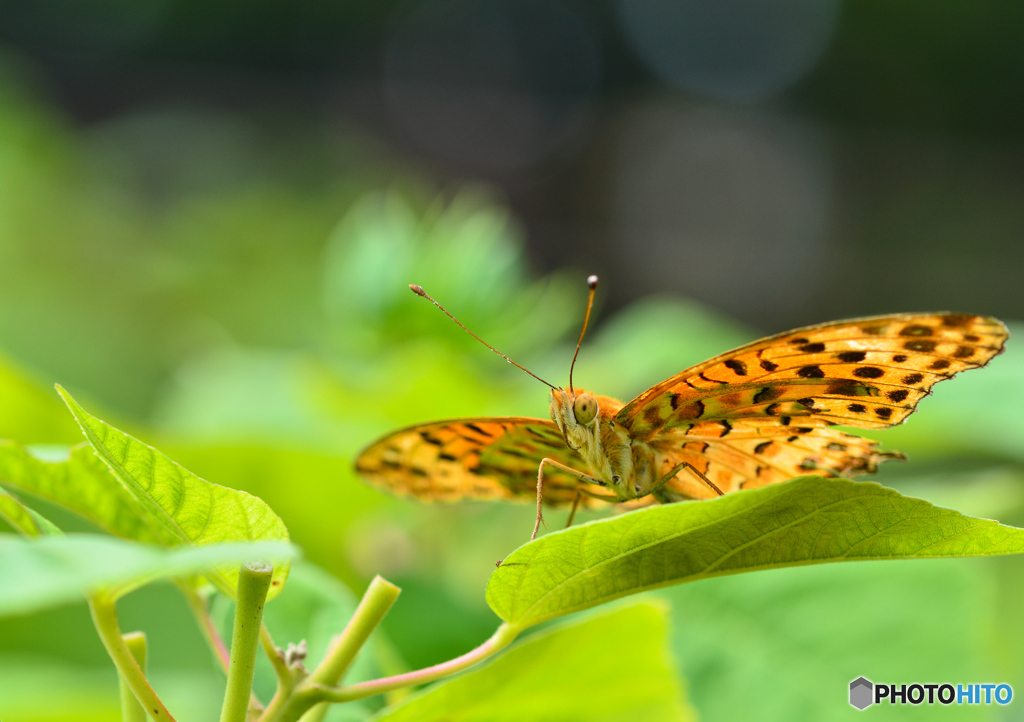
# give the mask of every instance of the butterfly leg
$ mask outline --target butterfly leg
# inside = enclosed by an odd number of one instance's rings
[[[674,467],[648,490],[644,494],[653,494],[658,491],[674,478],[678,472],[688,467],[710,488],[717,493],[718,497],[725,494],[700,471],[690,463],[684,461]]]
[[[582,491],[577,491],[565,528],[569,528],[572,524],[579,506],[581,499],[582,495]]]
[[[573,476],[587,483],[604,486],[603,482],[588,475],[571,468],[549,458],[546,457],[541,460],[538,470],[537,491],[537,512],[535,524],[531,537],[531,541],[535,539],[539,530],[540,525],[543,521],[542,507],[543,499],[543,479],[544,465],[547,464]]]

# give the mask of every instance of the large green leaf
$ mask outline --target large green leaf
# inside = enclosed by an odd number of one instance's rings
[[[374,718],[374,722],[519,722],[523,720],[542,722],[603,722],[642,720],[681,722],[695,719],[691,709],[685,703],[673,670],[673,662],[667,648],[668,627],[664,607],[647,603],[639,603],[536,635],[514,647],[494,661],[453,680],[440,683]]]
[[[173,544],[173,538],[157,536],[162,529],[149,524],[138,503],[114,477],[88,444],[84,443],[69,449],[50,448],[43,450],[24,447],[14,442],[0,440],[0,483],[38,496],[75,512],[113,535],[144,542]]]
[[[71,534],[64,536],[51,536],[28,540],[12,535],[0,537],[0,615],[19,614],[71,601],[92,593],[105,592],[117,595],[159,578],[180,577],[206,572],[211,567],[229,565],[238,567],[241,563],[258,559],[289,560],[297,554],[296,547],[281,541],[266,542],[230,543],[168,550],[160,547],[129,542],[99,535]]]
[[[138,503],[142,514],[164,544],[193,544],[201,546],[225,542],[257,540],[288,540],[288,534],[284,524],[264,501],[247,493],[208,482],[191,473],[154,448],[147,445],[90,415],[65,391],[58,387],[59,392],[81,427],[88,441],[116,478]],[[238,575],[237,566],[229,565],[205,574],[223,593],[233,597]],[[279,593],[287,576],[288,563],[276,564],[268,600]]]
[[[994,555],[1024,552],[1024,530],[968,516],[902,495],[875,483],[802,476],[785,483],[728,495],[712,501],[674,504],[639,511],[550,534],[515,550],[491,576],[486,594],[490,606],[503,619],[521,628],[644,590],[709,577],[770,568],[835,561]]]
[[[994,628],[1001,639],[1007,630],[995,618],[993,572],[1003,562],[1024,560],[1021,556],[985,560],[969,559],[828,564],[722,577],[672,587],[656,593],[672,603],[671,627],[675,654],[695,707],[705,721],[756,718],[757,722],[856,720],[860,712],[845,702],[849,682],[863,675],[875,682],[920,683],[982,679],[1010,683],[1016,690],[1018,680],[996,667],[1000,656],[991,646]],[[870,709],[872,722],[932,718],[919,706],[882,704]],[[956,720],[996,720],[1002,710],[976,705],[957,709]]]

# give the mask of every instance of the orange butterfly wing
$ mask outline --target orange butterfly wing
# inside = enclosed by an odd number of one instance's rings
[[[880,462],[901,454],[876,451],[877,443],[829,427],[840,424],[869,429],[901,424],[936,383],[966,369],[981,367],[1001,351],[1009,332],[997,319],[952,313],[872,317],[812,326],[763,339],[686,370],[644,392],[619,410],[611,399],[602,400],[601,418],[618,422],[634,441],[645,442],[659,453],[661,477],[685,461],[726,492],[784,481],[799,475],[850,476],[874,471]],[[373,443],[357,458],[356,469],[367,479],[394,492],[427,500],[484,499],[530,499],[535,493],[537,468],[545,456],[580,471],[588,469],[582,457],[567,447],[555,424],[543,419],[496,417],[442,421],[405,428]],[[660,501],[709,498],[716,495],[691,469],[685,468],[653,496]],[[545,470],[545,501],[554,504],[572,503],[581,484],[576,478],[554,469]],[[584,485],[586,492],[608,493],[599,487]],[[649,497],[629,503],[638,506],[653,500]],[[584,504],[599,504],[585,495]]]
[[[587,471],[587,465],[580,455],[566,446],[559,430],[552,421],[522,417],[494,417],[454,419],[412,426],[393,433],[371,444],[357,458],[356,469],[364,478],[399,495],[412,495],[426,501],[451,501],[463,498],[525,500],[535,498],[538,468],[542,459],[547,457],[580,471]],[[572,503],[581,484],[576,478],[552,468],[545,468],[544,501],[553,504]],[[608,493],[600,487],[583,484],[595,493]],[[594,500],[587,498],[585,503],[592,505]]]
[[[846,476],[873,471],[879,462],[898,455],[875,452],[875,443],[828,427],[840,424],[862,428],[883,428],[902,422],[936,383],[966,369],[982,366],[1001,351],[1008,334],[1004,325],[992,318],[951,314],[880,316],[818,325],[769,337],[692,367],[655,386],[624,406],[616,417],[634,439],[647,442],[663,454],[663,475],[683,460],[693,465],[725,492],[777,482],[803,474]],[[658,499],[707,498],[716,494],[688,469],[670,483]]]

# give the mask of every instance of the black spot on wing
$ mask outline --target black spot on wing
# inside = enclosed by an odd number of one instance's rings
[[[913,324],[915,325],[908,325],[900,331],[900,335],[905,336],[929,336],[933,334],[933,329],[929,326]]]
[[[724,365],[733,371],[736,375],[743,376],[747,376],[747,366],[743,361],[736,359],[729,359],[724,362]]]
[[[771,402],[778,398],[784,394],[784,390],[778,387],[766,386],[759,390],[753,398],[753,402],[756,404]]]
[[[908,350],[926,353],[933,352],[937,344],[935,340],[919,339],[916,339],[905,342],[902,347]]]
[[[760,365],[763,369],[769,372],[775,371],[778,367],[778,365],[770,361],[766,360],[761,360]]]
[[[843,380],[830,384],[826,390],[826,394],[831,395],[854,396],[875,396],[879,393],[877,389],[862,382],[849,380]]]
[[[801,368],[797,371],[797,375],[802,378],[812,379],[813,378],[824,378],[825,374],[819,366],[815,365],[809,365]]]
[[[859,367],[853,370],[853,375],[859,378],[871,378],[869,379],[879,378],[884,375],[884,371],[879,368],[871,366],[862,366],[864,367]]]
[[[973,316],[964,314],[949,314],[942,317],[942,323],[947,326],[954,327],[960,327],[970,325],[974,318]]]
[[[864,360],[866,356],[866,353],[862,351],[845,351],[837,354],[838,359],[846,363],[856,363]]]
[[[471,423],[466,423],[465,426],[471,430],[483,436],[489,437],[489,438],[494,436],[492,434],[484,430],[475,424]]]

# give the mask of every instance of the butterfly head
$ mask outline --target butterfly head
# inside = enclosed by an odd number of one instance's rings
[[[562,389],[553,389],[551,393],[550,415],[562,433],[567,445],[574,450],[580,450],[589,444],[596,434],[597,426],[596,420],[600,417],[600,406],[597,397],[580,389],[573,391]]]

